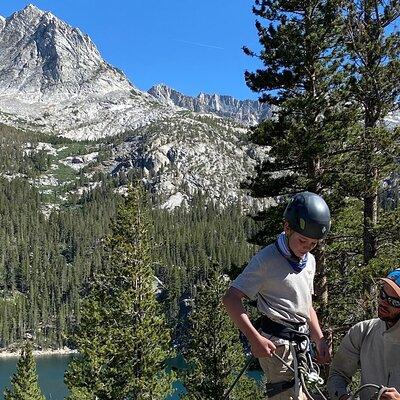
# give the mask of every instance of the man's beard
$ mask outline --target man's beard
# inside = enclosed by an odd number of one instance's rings
[[[378,309],[378,316],[381,320],[385,322],[389,325],[392,326],[396,324],[400,319],[400,310],[397,314],[389,313],[387,309],[381,306],[379,306]],[[379,309],[383,309],[387,312],[386,313],[382,313]]]

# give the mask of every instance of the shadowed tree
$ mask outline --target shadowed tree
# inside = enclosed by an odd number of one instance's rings
[[[260,101],[267,101],[273,108],[272,118],[266,120],[252,130],[251,140],[260,145],[269,146],[269,158],[256,166],[256,174],[243,183],[243,187],[249,190],[253,197],[274,197],[280,199],[285,196],[306,190],[325,196],[333,215],[341,205],[341,196],[337,193],[343,190],[345,183],[341,181],[341,169],[340,156],[346,150],[347,127],[353,123],[355,109],[352,104],[345,104],[346,90],[343,78],[346,72],[341,69],[343,53],[339,41],[341,9],[339,1],[327,0],[286,1],[282,0],[256,0],[253,11],[258,18],[256,24],[261,50],[258,55],[244,47],[246,54],[258,57],[264,66],[256,71],[245,73],[246,82],[251,89],[260,93]],[[283,202],[276,206],[270,207],[255,218],[263,224],[254,240],[257,244],[267,244],[274,240],[282,228]],[[324,251],[322,245],[316,255],[318,264],[318,293],[324,305],[328,303],[328,297]]]
[[[173,376],[165,372],[165,360],[171,356],[170,345],[170,336],[159,304],[155,294],[153,264],[148,233],[148,220],[143,191],[138,187],[129,191],[129,195],[118,209],[116,220],[112,228],[112,233],[106,241],[106,253],[108,257],[105,261],[104,271],[95,275],[88,296],[84,302],[82,309],[80,326],[75,336],[75,342],[80,355],[72,361],[66,374],[66,382],[71,392],[70,399],[114,399],[146,399],[163,400],[172,390]]]
[[[221,400],[235,378],[246,362],[243,346],[239,338],[239,332],[234,326],[222,305],[221,300],[229,284],[229,280],[226,275],[222,275],[221,268],[216,265],[207,278],[196,286],[196,292],[192,310],[189,317],[188,343],[185,357],[189,367],[183,377],[183,383],[188,392],[182,399],[199,400]],[[229,399],[234,400],[242,400],[250,398],[255,400],[262,399],[261,389],[256,382],[244,374],[231,392]]]
[[[17,364],[17,368],[11,381],[11,389],[6,389],[4,393],[4,400],[45,400],[38,383],[38,378],[36,368],[36,364],[32,352],[32,345],[27,341],[22,349],[20,358]]]
[[[359,183],[356,193],[349,193],[363,201],[363,260],[365,265],[378,254],[379,240],[379,194],[382,181],[390,176],[398,167],[397,159],[400,152],[399,140],[400,136],[398,129],[390,129],[384,121],[387,115],[398,108],[399,85],[392,83],[400,81],[400,36],[394,23],[400,17],[400,3],[396,0],[347,0],[345,4],[343,16],[343,41],[346,53],[345,68],[351,73],[348,83],[350,99],[358,104],[360,111],[360,125],[357,131],[355,151],[350,155],[355,160],[351,163],[354,175],[359,177]]]
[[[335,294],[331,307],[332,322],[337,325],[340,320],[351,322],[372,317],[376,308],[373,300],[375,296],[373,290],[375,278],[386,274],[398,261],[400,210],[395,202],[396,178],[399,170],[398,157],[400,153],[400,130],[389,123],[390,113],[398,109],[399,86],[394,83],[400,80],[400,36],[395,24],[400,15],[400,5],[398,1],[350,0],[343,2],[341,40],[346,56],[343,61],[343,68],[349,72],[346,82],[349,102],[357,106],[358,112],[354,127],[349,133],[347,140],[347,153],[343,155],[341,176],[346,176],[347,183],[345,193],[348,208],[337,216],[334,228],[336,239],[331,248],[330,266],[331,270],[330,285]],[[345,299],[347,293],[359,300],[352,306],[342,303],[338,308],[334,303],[339,303],[341,297]]]

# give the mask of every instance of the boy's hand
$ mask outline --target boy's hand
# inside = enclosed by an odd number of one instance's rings
[[[264,337],[260,334],[258,334],[256,338],[251,342],[250,342],[252,354],[256,357],[259,358],[268,357],[272,357],[276,349],[276,347],[273,342]]]
[[[317,355],[316,360],[318,364],[326,364],[330,362],[332,356],[331,352],[331,348],[326,339],[322,337],[316,340],[315,341]]]

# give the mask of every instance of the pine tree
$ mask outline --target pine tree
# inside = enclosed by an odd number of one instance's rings
[[[333,324],[338,324],[371,318],[376,312],[374,287],[376,278],[385,275],[398,261],[400,209],[393,196],[396,191],[396,175],[399,170],[398,160],[400,131],[396,128],[390,127],[385,120],[398,106],[399,87],[392,84],[400,79],[400,38],[395,26],[400,13],[398,1],[350,0],[344,2],[341,38],[346,56],[343,63],[345,69],[350,72],[346,83],[348,88],[348,100],[359,108],[355,126],[349,133],[346,147],[348,152],[342,154],[342,170],[340,174],[346,182],[344,194],[346,198],[346,208],[336,216],[333,233],[336,239],[330,246],[330,289],[332,293],[332,301],[328,306]],[[348,305],[342,300],[349,294],[359,300]]]
[[[348,83],[351,99],[359,105],[360,111],[360,124],[355,137],[356,147],[350,156],[358,162],[349,164],[353,170],[353,176],[358,177],[357,193],[350,193],[362,200],[363,204],[363,261],[365,265],[378,255],[378,249],[381,244],[379,234],[379,187],[382,181],[390,176],[398,167],[397,157],[400,152],[399,140],[400,134],[399,129],[391,129],[386,126],[383,119],[391,112],[398,108],[398,99],[400,88],[392,83],[400,80],[400,37],[396,29],[395,24],[400,15],[400,6],[397,0],[346,0],[344,9],[343,40],[347,56],[344,67],[350,72],[350,78]]]
[[[147,232],[148,221],[141,188],[130,189],[129,194],[123,205],[118,208],[117,217],[106,245],[108,257],[103,273],[96,274],[88,296],[82,308],[80,326],[74,339],[80,356],[72,362],[66,374],[66,382],[71,392],[70,399],[136,399],[164,399],[171,391],[173,376],[165,373],[164,361],[171,356],[170,345],[170,337],[159,305],[155,296],[153,272],[149,238]]]
[[[11,381],[12,385],[11,389],[7,389],[4,393],[4,400],[44,400],[45,398],[42,393],[38,382],[38,378],[36,370],[36,364],[32,352],[32,345],[27,341],[21,351],[21,355],[17,365],[17,369]]]
[[[245,73],[246,82],[251,89],[261,94],[261,99],[272,105],[272,117],[252,130],[251,140],[258,144],[270,147],[268,159],[257,165],[255,175],[242,184],[255,197],[282,197],[306,190],[325,195],[333,214],[341,204],[341,196],[334,196],[342,185],[338,175],[341,169],[339,155],[344,151],[349,125],[353,123],[353,107],[345,103],[346,93],[343,78],[344,71],[340,68],[342,55],[339,40],[341,11],[338,0],[297,0],[288,2],[283,0],[256,0],[253,10],[257,17],[266,21],[264,24],[257,20],[256,27],[262,49],[258,55],[245,47],[246,54],[258,57],[263,64],[263,69]],[[282,228],[282,218],[285,202],[280,201],[277,206],[270,207],[254,218],[263,226],[252,240],[256,243],[264,245],[273,241]],[[324,304],[328,302],[326,271],[323,248],[321,246],[317,255],[319,279],[317,287]]]
[[[205,399],[210,400],[221,400],[235,378],[246,362],[242,344],[239,338],[239,333],[232,323],[222,306],[221,299],[227,288],[229,283],[226,275],[222,275],[221,270],[218,266],[214,266],[208,277],[197,285],[193,307],[189,319],[188,346],[185,352],[185,357],[188,364],[188,369],[183,376],[183,380],[187,393],[183,398],[193,400]],[[262,399],[261,390],[254,381],[245,375],[240,378],[230,396],[231,400],[242,400],[250,398],[257,399]]]

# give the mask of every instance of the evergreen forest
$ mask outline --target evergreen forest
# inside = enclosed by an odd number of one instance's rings
[[[295,193],[307,190],[322,195],[331,208],[332,229],[328,237],[316,247],[317,268],[315,302],[323,330],[333,338],[335,346],[351,324],[376,315],[378,277],[399,266],[400,252],[399,163],[400,129],[387,121],[398,109],[400,72],[400,38],[395,25],[400,15],[398,1],[358,0],[333,1],[329,0],[255,0],[253,9],[259,49],[243,48],[244,53],[260,62],[260,69],[244,72],[247,85],[271,106],[272,117],[249,129],[248,140],[269,150],[269,157],[259,162],[252,176],[243,177],[242,188],[255,198],[274,200],[273,205],[264,209],[245,210],[240,202],[223,207],[209,199],[206,192],[195,193],[188,204],[170,211],[160,208],[160,199],[137,183],[143,177],[139,169],[108,176],[98,171],[88,177],[84,168],[77,172],[59,165],[53,187],[40,178],[57,161],[46,149],[36,150],[39,143],[49,143],[65,155],[96,147],[100,154],[99,163],[108,156],[111,139],[77,143],[67,139],[0,126],[0,347],[7,349],[22,348],[27,338],[38,348],[78,348],[81,357],[71,364],[66,374],[71,399],[163,399],[171,392],[174,379],[179,379],[188,390],[184,399],[221,399],[245,361],[243,340],[222,308],[220,300],[229,284],[259,248],[274,241],[282,228],[282,214],[288,199]],[[232,393],[230,399],[263,398],[260,389],[251,379],[243,379]],[[167,363],[178,355],[185,357],[187,369],[178,370]],[[23,354],[30,364],[30,350],[28,346]]]
[[[33,337],[36,345],[45,348],[59,348],[69,344],[68,330],[77,326],[80,320],[80,303],[91,277],[105,268],[102,241],[110,230],[110,223],[116,215],[116,208],[122,197],[116,191],[120,181],[114,177],[100,176],[101,185],[79,197],[73,194],[54,210],[43,209],[49,195],[41,192],[25,178],[38,176],[42,168],[46,168],[46,152],[24,154],[24,143],[38,141],[43,138],[10,130],[1,137],[2,170],[10,174],[0,178],[1,188],[0,200],[1,236],[0,260],[1,288],[0,311],[1,347],[6,348],[17,346],[28,335]],[[156,254],[153,269],[162,286],[163,296],[167,297],[166,305],[169,324],[176,325],[184,298],[190,298],[196,282],[206,276],[214,263],[220,263],[238,271],[255,251],[256,247],[247,243],[245,239],[253,233],[256,225],[243,214],[241,204],[233,204],[223,210],[207,201],[207,195],[198,193],[187,208],[177,208],[171,212],[158,208],[151,197],[147,196],[152,221],[150,228],[152,251]],[[6,179],[12,174],[17,177],[13,179]],[[63,139],[57,139],[62,146]]]

